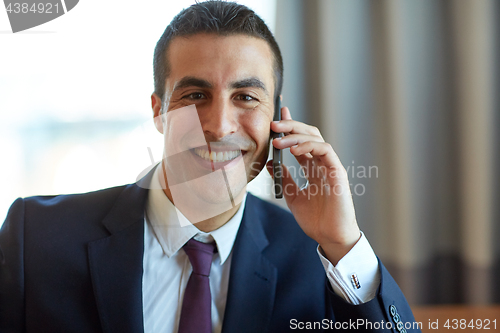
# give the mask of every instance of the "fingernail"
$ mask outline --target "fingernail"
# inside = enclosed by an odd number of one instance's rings
[[[279,123],[281,121],[277,120],[279,121],[271,121],[274,123]]]

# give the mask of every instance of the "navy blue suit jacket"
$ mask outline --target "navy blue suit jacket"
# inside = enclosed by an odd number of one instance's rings
[[[142,267],[144,244],[144,212],[147,190],[133,184],[84,194],[38,197],[19,199],[14,202],[0,231],[0,332],[113,332],[122,333],[143,331],[142,286]],[[223,323],[223,333],[287,332],[317,322],[332,328],[347,324],[362,319],[372,323],[381,321],[393,323],[394,329],[372,331],[381,332],[398,332],[394,321],[413,322],[413,316],[401,290],[381,263],[381,284],[374,300],[361,305],[350,305],[333,293],[316,252],[316,243],[302,232],[291,214],[249,194],[244,215],[234,244],[227,303]],[[361,325],[354,332],[371,331]]]

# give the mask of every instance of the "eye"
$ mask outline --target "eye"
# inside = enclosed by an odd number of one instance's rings
[[[256,99],[249,95],[243,94],[241,94],[236,96],[236,99],[241,101],[248,102],[257,101]]]
[[[193,92],[195,93],[191,93],[182,97],[184,99],[194,100],[198,100],[202,99],[206,97],[203,93],[197,92]]]
[[[235,105],[241,108],[246,109],[255,109],[260,103],[260,101],[256,98],[249,94],[241,93],[236,94],[233,98]]]

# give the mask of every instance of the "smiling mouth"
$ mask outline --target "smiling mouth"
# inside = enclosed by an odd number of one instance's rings
[[[208,149],[202,148],[195,148],[194,153],[201,158],[207,161],[217,163],[230,161],[235,159],[242,154],[240,150],[222,151],[217,151],[219,152],[213,151],[209,152]]]

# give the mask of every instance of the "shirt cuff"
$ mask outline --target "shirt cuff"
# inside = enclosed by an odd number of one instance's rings
[[[364,234],[361,231],[361,237],[353,247],[335,266],[326,258],[324,252],[318,244],[317,251],[325,270],[330,283],[335,293],[348,302],[355,305],[365,303],[374,298],[378,287],[380,283],[380,274],[378,265],[378,261],[373,250]],[[353,279],[354,274],[357,278],[359,288],[356,288]]]

